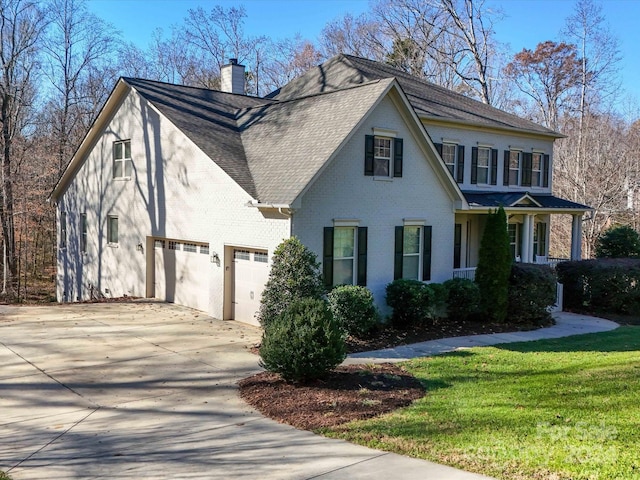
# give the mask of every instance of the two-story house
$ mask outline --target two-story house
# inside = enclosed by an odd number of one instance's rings
[[[385,286],[397,277],[440,282],[455,276],[473,276],[486,213],[502,205],[507,211],[514,258],[524,262],[547,261],[550,217],[558,213],[574,215],[573,258],[580,258],[581,217],[589,208],[552,196],[552,151],[555,132],[375,62],[340,54],[263,99],[243,95],[244,68],[234,61],[222,69],[222,92],[130,78],[121,78],[51,195],[58,211],[59,235],[57,296],[60,301],[72,301],[96,295],[153,297],[203,310],[216,317],[254,323],[274,248],[284,239],[294,235],[318,255],[327,287],[352,283],[370,287],[378,304],[384,308]]]

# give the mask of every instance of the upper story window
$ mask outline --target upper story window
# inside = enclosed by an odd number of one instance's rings
[[[544,158],[543,154],[539,153],[532,153],[532,163],[531,186],[539,187],[543,185],[542,179]]]
[[[131,177],[132,170],[131,147],[131,140],[126,140],[124,141],[117,141],[113,143],[113,178],[126,178]]]
[[[443,143],[436,143],[434,144],[445,165],[457,183],[463,183],[464,179],[464,165],[465,149],[464,145],[460,145],[455,141],[443,139]]]
[[[489,184],[490,164],[490,159],[491,149],[484,147],[479,147],[477,157],[477,184]]]
[[[451,174],[455,179],[456,157],[456,145],[450,144],[442,144],[442,158],[444,162]]]
[[[509,151],[509,165],[508,169],[509,179],[509,184],[514,185],[519,185],[521,181],[521,151]]]
[[[365,135],[365,175],[377,177],[402,177],[403,163],[403,139],[390,136],[376,135]]]

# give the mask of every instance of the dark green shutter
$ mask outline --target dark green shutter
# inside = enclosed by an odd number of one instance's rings
[[[333,259],[334,237],[334,227],[325,227],[324,230],[323,253],[323,277],[325,286],[329,291],[333,285]]]
[[[492,149],[491,152],[491,172],[490,179],[491,185],[497,185],[497,181],[498,161],[498,150],[496,149]]]
[[[546,243],[547,236],[546,233],[546,227],[547,227],[546,223],[537,223],[538,231],[538,236],[539,252],[535,252],[536,255],[541,255],[543,256],[547,254]]]
[[[432,226],[424,226],[423,229],[423,262],[422,281],[429,281],[431,278],[431,268],[432,246]]]
[[[437,151],[441,158],[442,158],[443,148],[443,144],[441,143],[434,143],[434,145]]]
[[[478,148],[476,147],[472,147],[472,158],[471,179],[471,184],[477,184],[478,168]]]
[[[365,176],[373,176],[374,172],[374,135],[365,135],[365,163],[364,172]]]
[[[403,169],[403,138],[394,138],[394,152],[393,175],[395,177],[402,177]]]
[[[543,162],[544,164],[542,170],[543,179],[542,180],[542,186],[544,187],[548,187],[549,185],[549,179],[550,159],[550,155],[546,154],[544,155],[543,156]]]
[[[403,272],[403,248],[404,226],[395,226],[395,239],[394,262],[394,280],[401,279]]]
[[[367,280],[367,227],[358,227],[358,251],[357,274],[357,285],[362,286],[366,286]]]
[[[464,145],[458,145],[457,150],[457,157],[456,162],[457,160],[456,183],[464,183],[464,170],[465,158],[464,160],[465,153],[465,149]]]
[[[453,268],[461,268],[461,261],[462,239],[462,224],[454,224],[454,259]]]
[[[522,171],[521,173],[522,179],[521,186],[531,186],[532,182],[532,153],[528,152],[523,152],[522,157]]]
[[[504,152],[503,179],[503,183],[504,187],[509,185],[510,155],[510,151],[506,150]]]

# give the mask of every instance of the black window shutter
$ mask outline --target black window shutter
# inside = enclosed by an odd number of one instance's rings
[[[365,163],[364,172],[365,176],[373,176],[374,170],[374,135],[365,135]]]
[[[542,185],[544,187],[548,187],[549,185],[549,179],[550,159],[550,155],[546,154],[544,155],[543,156],[543,167],[542,176],[543,174]]]
[[[497,181],[498,161],[498,150],[496,149],[492,149],[491,152],[491,185],[497,185]]]
[[[423,229],[423,264],[422,281],[429,281],[431,278],[431,268],[432,246],[432,226],[424,226]]]
[[[367,227],[358,227],[358,246],[357,244],[358,251],[357,278],[357,285],[362,286],[366,286],[367,280]]]
[[[454,224],[454,259],[453,268],[460,268],[461,266],[462,237],[462,224]]]
[[[333,285],[333,259],[334,237],[334,227],[324,227],[323,254],[323,276],[324,284],[327,290],[331,289]]]
[[[521,186],[531,186],[532,182],[532,153],[528,152],[523,152],[522,157],[523,162],[522,163],[522,181]]]
[[[472,147],[472,158],[471,179],[471,184],[477,184],[478,168],[478,148],[476,147]]]
[[[394,152],[393,177],[402,177],[403,167],[403,138],[394,138]]]
[[[510,151],[506,150],[504,152],[503,179],[503,183],[504,187],[509,185],[510,155]]]
[[[442,157],[443,149],[443,144],[441,143],[434,143],[434,145],[437,151],[440,156],[441,157]]]
[[[401,279],[403,272],[403,246],[404,226],[395,226],[395,239],[394,262],[394,280]]]
[[[464,183],[464,168],[465,158],[464,160],[465,149],[464,145],[458,145],[457,150],[457,164],[456,179],[457,183]]]
[[[539,252],[536,252],[536,254],[545,256],[547,254],[546,241],[547,240],[546,229],[547,225],[544,223],[540,223],[536,225],[540,228],[538,230]]]

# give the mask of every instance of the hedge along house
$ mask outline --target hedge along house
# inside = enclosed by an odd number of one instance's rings
[[[571,259],[581,259],[582,218],[591,208],[552,195],[553,141],[563,135],[539,125],[412,76],[385,64],[347,55],[338,55],[268,96],[280,100],[320,92],[325,92],[378,79],[393,78],[397,80],[433,142],[442,161],[461,190],[466,201],[455,211],[453,252],[453,276],[474,278],[479,248],[487,213],[502,205],[507,213],[512,255],[515,261],[531,263],[552,263],[558,260],[549,258],[549,234],[552,215],[572,215]]]
[[[58,301],[74,301],[100,295],[153,297],[205,311],[216,317],[254,323],[273,250],[284,239],[294,235],[319,256],[327,286],[349,283],[370,287],[379,305],[384,306],[385,286],[399,277],[441,282],[474,265],[485,213],[500,203],[507,207],[511,225],[515,225],[514,255],[525,261],[546,258],[549,215],[560,212],[574,214],[579,235],[579,218],[588,208],[551,196],[551,147],[558,134],[368,60],[339,55],[263,99],[243,95],[244,68],[233,61],[222,70],[222,92],[130,78],[121,78],[50,196],[57,208],[59,237],[57,291]],[[496,165],[508,156],[493,151],[519,152],[513,175]]]

